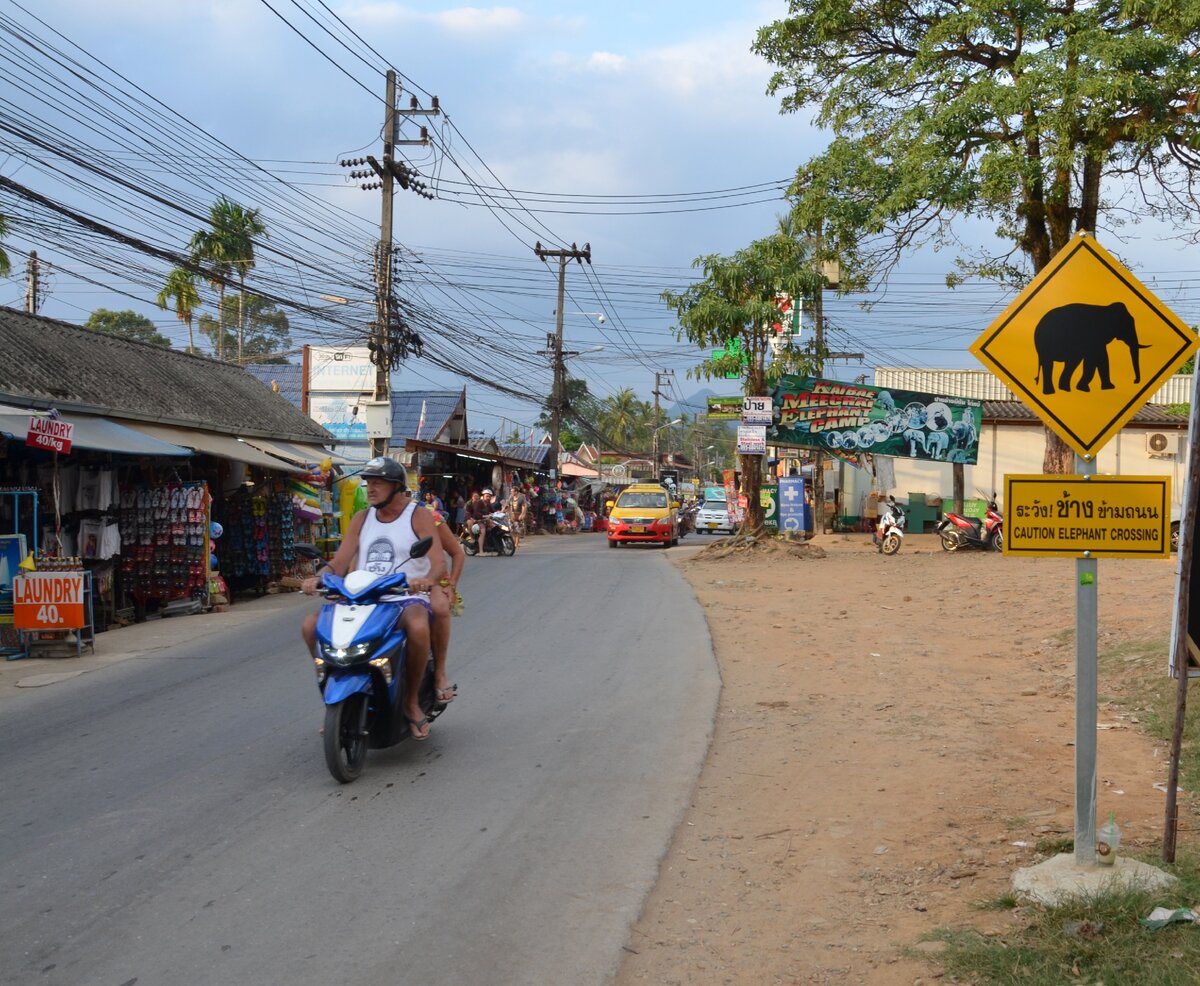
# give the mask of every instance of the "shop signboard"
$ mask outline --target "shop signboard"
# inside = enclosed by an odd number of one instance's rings
[[[779,498],[779,526],[781,531],[786,532],[791,531],[800,532],[805,529],[804,517],[805,481],[802,477],[780,477],[778,482]]]
[[[367,442],[369,439],[365,417],[360,413],[363,405],[356,396],[340,396],[310,397],[309,406],[310,417],[326,429],[339,441],[356,441]]]
[[[779,525],[779,489],[775,486],[765,486],[760,489],[760,504],[763,510],[763,521],[765,526],[778,529]]]
[[[773,417],[772,401],[770,396],[748,396],[742,399],[741,416],[741,424],[746,425],[772,425]]]
[[[1164,476],[1005,475],[1005,506],[1008,517],[1003,548],[1006,554],[1055,557],[1168,558],[1170,551],[1170,478]]]
[[[80,572],[30,572],[18,575],[13,581],[13,611],[15,627],[26,631],[80,629],[87,626],[84,613],[84,574]]]
[[[737,454],[742,455],[766,455],[766,426],[755,426],[739,425],[737,432]]]
[[[711,420],[736,420],[740,417],[744,400],[741,396],[725,397],[708,396],[706,416]]]
[[[370,350],[366,347],[311,346],[308,351],[309,365],[307,388],[309,393],[336,393],[373,394],[377,368],[370,362]]]
[[[982,427],[982,400],[885,388],[809,377],[787,376],[781,378],[773,394],[774,424],[768,430],[767,438],[773,445],[816,448],[837,453],[897,456],[974,465],[978,460],[979,438]]]
[[[30,419],[25,445],[62,454],[70,453],[74,425],[62,419],[39,415],[33,415]]]

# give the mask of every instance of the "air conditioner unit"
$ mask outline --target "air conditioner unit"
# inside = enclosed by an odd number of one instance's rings
[[[1146,447],[1148,455],[1155,457],[1175,457],[1178,451],[1179,437],[1176,433],[1154,432],[1147,432],[1146,437]]]

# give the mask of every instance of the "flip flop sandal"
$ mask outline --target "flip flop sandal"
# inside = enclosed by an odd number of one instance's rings
[[[435,689],[435,697],[438,702],[444,704],[448,704],[453,701],[457,694],[458,688],[457,684],[453,684],[445,689]]]

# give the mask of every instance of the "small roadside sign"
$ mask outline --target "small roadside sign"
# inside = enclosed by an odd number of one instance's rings
[[[15,628],[27,630],[48,630],[81,629],[87,625],[84,612],[84,577],[82,572],[28,572],[13,579],[13,615]]]
[[[1017,394],[1025,404],[1082,457],[1090,460],[1133,417],[1166,379],[1179,368],[1198,347],[1197,335],[1161,302],[1134,275],[1087,234],[1082,232],[1055,257],[971,346],[970,351]]]
[[[748,396],[743,398],[741,413],[741,423],[745,425],[771,425],[773,420],[773,405],[771,396]]]
[[[1008,520],[1003,553],[1015,555],[1067,557],[1164,558],[1170,555],[1170,478],[1160,476],[1005,475],[1005,506]]]
[[[766,455],[766,426],[755,426],[739,425],[737,431],[737,453],[743,455]]]

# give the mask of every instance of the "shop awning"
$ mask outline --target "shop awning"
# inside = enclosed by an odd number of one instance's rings
[[[135,456],[189,457],[192,453],[191,449],[132,429],[109,419],[74,413],[61,413],[61,419],[73,425],[72,447]],[[0,432],[22,443],[27,435],[30,417],[34,415],[45,416],[43,412],[38,412],[0,404]]]
[[[245,444],[251,445],[262,451],[291,463],[309,468],[314,467],[327,458],[335,465],[345,465],[351,461],[343,456],[318,446],[303,445],[254,437],[244,439]]]
[[[130,428],[161,441],[176,443],[197,452],[276,471],[294,473],[302,471],[300,467],[277,458],[237,438],[226,435],[171,426],[141,422],[128,421],[124,423]]]

